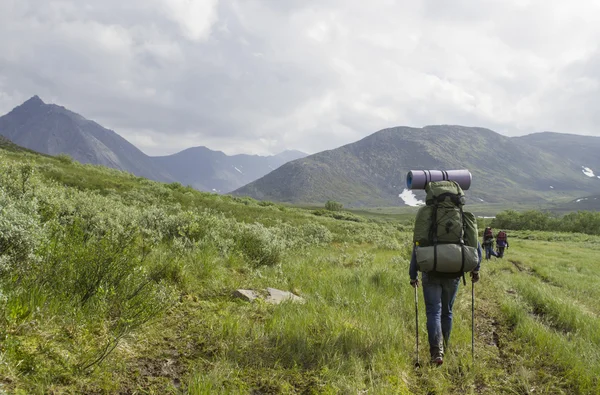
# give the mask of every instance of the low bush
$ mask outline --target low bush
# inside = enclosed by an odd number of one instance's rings
[[[255,266],[274,266],[280,263],[283,252],[285,248],[285,244],[283,240],[279,238],[276,233],[261,224],[240,224],[236,239],[236,248]]]

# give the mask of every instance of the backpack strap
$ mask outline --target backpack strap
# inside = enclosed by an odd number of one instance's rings
[[[464,241],[465,227],[464,212],[462,206],[459,206],[461,220],[462,222],[461,233],[459,243],[460,241],[462,259],[461,272],[461,273],[463,277],[463,282],[465,282],[464,276],[465,256],[465,245]]]
[[[436,272],[437,266],[437,247],[438,243],[437,228],[438,226],[437,221],[437,217],[438,201],[435,201],[433,204],[432,216],[431,217],[432,225],[430,229],[431,234],[429,238],[433,241],[434,253],[434,259],[433,272]]]

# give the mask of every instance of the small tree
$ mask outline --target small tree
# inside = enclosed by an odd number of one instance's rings
[[[325,209],[331,211],[341,211],[343,207],[343,204],[335,201],[329,200],[328,200],[325,205]]]

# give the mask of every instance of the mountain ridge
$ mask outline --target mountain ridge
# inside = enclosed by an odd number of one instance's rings
[[[600,176],[600,137],[544,132],[516,137],[506,137],[486,128],[451,125],[430,125],[420,128],[401,126],[383,129],[354,142],[308,156],[300,151],[286,150],[276,155],[266,156],[241,154],[229,156],[221,151],[214,151],[204,146],[191,147],[171,155],[148,156],[115,132],[62,106],[44,103],[40,97],[35,95],[0,118],[0,133],[19,146],[52,155],[67,153],[80,162],[99,164],[124,170],[143,177],[165,182],[178,182],[205,191],[243,195],[280,202],[320,204],[327,200],[337,200],[349,206],[370,206],[403,205],[399,196],[404,190],[406,172],[413,169],[438,169],[469,168],[473,174],[473,185],[468,195],[472,201],[494,203],[519,201],[534,202],[590,196],[600,193]],[[423,191],[414,191],[417,197],[423,199]]]
[[[299,151],[289,150],[271,156],[243,155],[229,156],[223,153],[218,154],[206,147],[192,147],[169,156],[148,156],[113,130],[105,128],[96,122],[57,104],[47,104],[37,94],[30,98],[0,118],[0,134],[19,146],[49,155],[67,154],[79,162],[102,165],[130,172],[136,175],[163,182],[179,182],[204,191],[229,192],[242,186],[266,174],[286,162],[307,155]],[[197,155],[204,155],[208,158],[191,158],[186,151],[190,150]],[[209,158],[216,159],[217,163],[210,162]],[[243,172],[237,165],[247,168]]]
[[[67,154],[79,162],[102,165],[130,172],[134,174],[159,181],[173,182],[174,178],[160,169],[156,168],[147,155],[112,130],[107,129],[95,122],[87,119],[80,115],[56,104],[46,104],[36,95],[0,118],[0,133],[16,144],[49,155]]]
[[[549,196],[556,198],[572,197],[600,190],[600,180],[586,179],[568,160],[549,151],[497,133],[485,128],[450,125],[432,125],[421,128],[399,127],[382,129],[362,139],[333,150],[325,151],[286,164],[277,170],[233,192],[233,194],[290,203],[322,203],[330,199],[339,201],[350,206],[402,205],[398,195],[404,190],[406,173],[413,169],[453,169],[468,168],[473,174],[473,183],[468,195],[470,199],[491,203],[517,201],[535,201],[544,200]],[[417,196],[424,197],[423,191],[414,191]]]

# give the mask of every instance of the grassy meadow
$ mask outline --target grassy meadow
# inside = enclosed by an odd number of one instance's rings
[[[481,281],[475,285],[475,359],[471,359],[471,284],[459,286],[451,345],[442,367],[429,366],[423,298],[419,288],[420,368],[415,368],[415,316],[414,293],[408,282],[412,216],[403,214],[391,220],[382,214],[337,213],[203,193],[177,184],[161,184],[109,169],[75,163],[65,156],[51,158],[12,148],[0,153],[0,394],[574,394],[600,394],[600,279],[597,257],[600,252],[600,235],[520,230],[509,232],[510,246],[504,259],[483,261]],[[262,291],[268,287],[290,291],[304,298],[307,303],[271,305],[261,300],[247,302],[231,295],[238,288]]]

